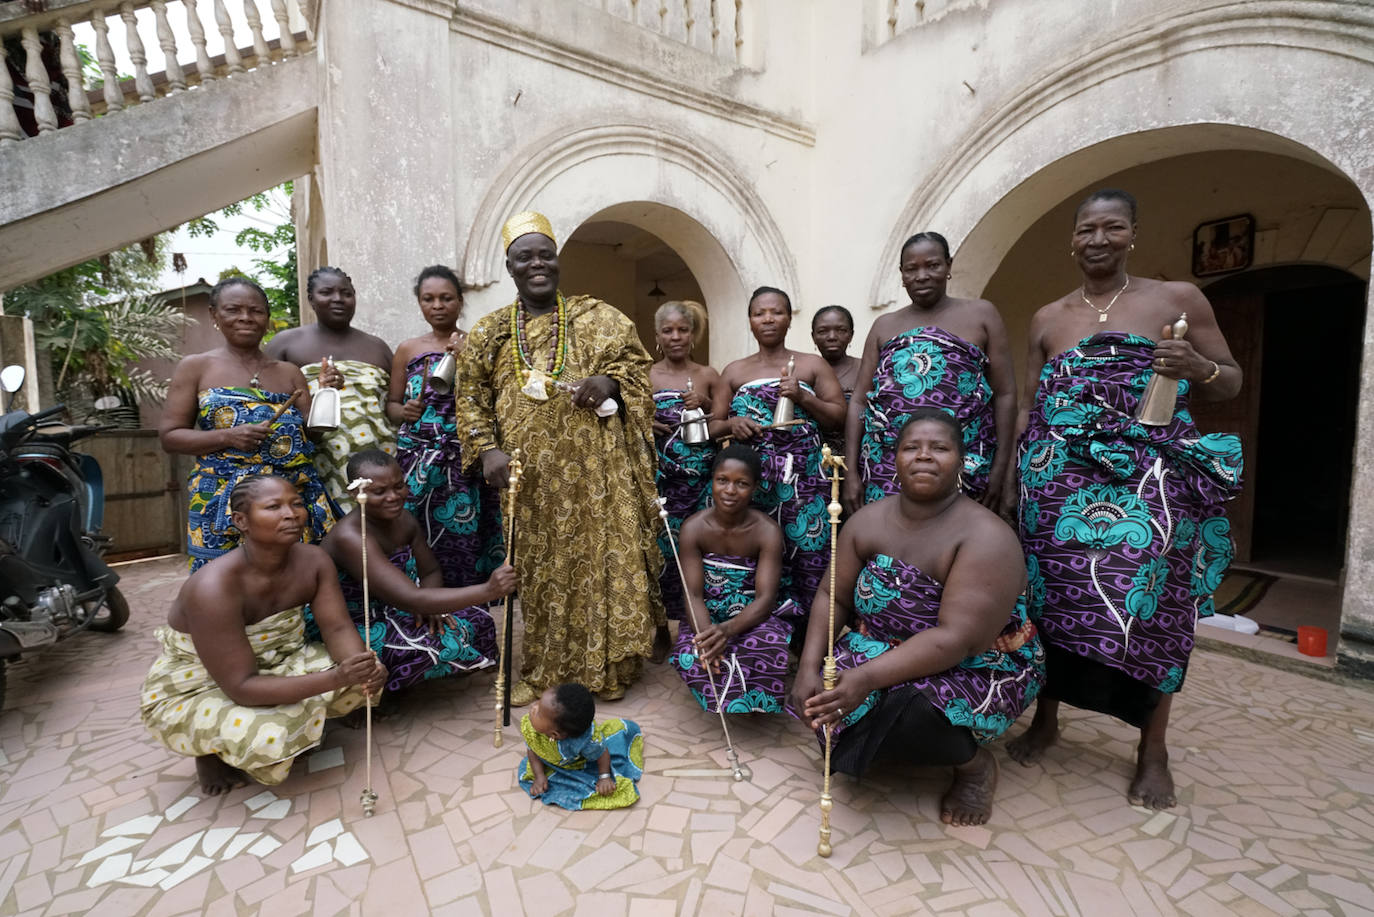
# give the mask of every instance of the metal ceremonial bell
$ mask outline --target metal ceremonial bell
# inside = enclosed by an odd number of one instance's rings
[[[1135,416],[1140,423],[1149,426],[1166,426],[1172,422],[1178,393],[1179,381],[1154,372],[1149,380],[1139,403]],[[1182,340],[1189,327],[1184,312],[1171,328],[1173,340]]]
[[[335,388],[320,388],[312,400],[306,426],[312,432],[325,432],[337,429],[341,421],[340,393]]]
[[[451,393],[456,371],[456,357],[450,352],[446,352],[443,356],[435,365],[427,381],[429,388],[441,396]]]

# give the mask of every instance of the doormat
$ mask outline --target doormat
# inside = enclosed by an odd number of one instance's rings
[[[1264,597],[1269,589],[1279,578],[1275,575],[1252,571],[1235,570],[1226,574],[1222,582],[1213,595],[1216,612],[1229,615],[1245,614],[1256,606]]]

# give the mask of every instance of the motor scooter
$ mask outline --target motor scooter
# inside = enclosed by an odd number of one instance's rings
[[[107,428],[100,426],[67,426],[54,421],[64,408],[60,405],[31,415],[13,407],[24,380],[23,366],[9,366],[0,371],[0,389],[10,395],[6,413],[0,416],[0,706],[4,696],[4,666],[23,653],[35,652],[84,630],[114,632],[127,622],[130,608],[117,587],[119,576],[101,559],[110,539],[100,533],[104,503],[103,479],[99,465],[93,457],[74,452],[69,447],[80,439]]]

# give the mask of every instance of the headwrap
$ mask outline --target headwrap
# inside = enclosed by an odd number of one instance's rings
[[[538,233],[543,235],[556,242],[551,224],[545,215],[532,211],[524,211],[513,216],[504,225],[502,230],[503,250],[508,250],[514,241],[525,234]]]

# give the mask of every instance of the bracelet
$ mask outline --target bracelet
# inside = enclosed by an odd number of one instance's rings
[[[599,775],[599,779],[613,779],[613,773],[603,773]]]
[[[1221,368],[1216,361],[1212,361],[1213,370],[1211,374],[1199,383],[1205,385],[1215,381],[1219,376],[1221,372]]]

